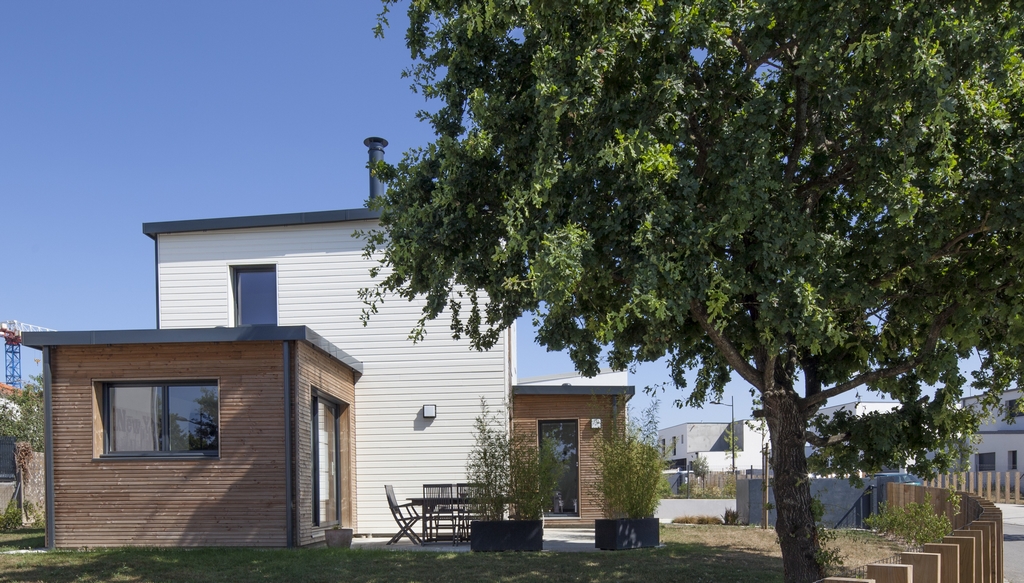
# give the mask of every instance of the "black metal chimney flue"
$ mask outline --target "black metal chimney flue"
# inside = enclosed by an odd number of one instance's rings
[[[388,144],[387,140],[379,137],[370,137],[364,140],[364,145],[369,149],[369,161],[371,165],[379,161],[382,161],[384,156],[384,149]],[[384,195],[384,186],[382,182],[371,173],[369,179],[369,193],[371,199]]]

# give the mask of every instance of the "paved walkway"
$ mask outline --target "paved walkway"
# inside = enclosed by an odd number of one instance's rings
[[[544,530],[544,551],[567,552],[600,552],[594,545],[594,530],[582,528],[550,528]],[[416,545],[405,538],[400,542],[390,546],[386,545],[389,538],[357,538],[353,539],[352,548],[357,549],[380,549],[410,551],[437,552],[469,552],[470,548],[469,542],[455,545],[449,542],[428,543],[422,546]]]
[[[1003,514],[1004,575],[1007,582],[1014,583],[1024,583],[1024,505],[996,504]]]

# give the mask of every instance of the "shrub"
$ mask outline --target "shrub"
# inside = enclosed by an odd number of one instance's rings
[[[4,512],[0,517],[0,531],[14,530],[22,526],[22,514],[21,510],[18,506],[16,501],[12,499],[8,504]]]
[[[473,513],[483,520],[504,520],[508,511],[513,520],[535,520],[540,519],[557,486],[561,470],[554,445],[550,440],[545,440],[539,448],[532,436],[523,434],[510,437],[504,428],[499,417],[489,412],[485,401],[481,399],[482,413],[475,420],[475,444],[471,451],[467,465],[468,480],[471,490]]]
[[[635,519],[653,517],[664,491],[662,471],[666,466],[657,445],[657,400],[643,413],[639,423],[631,421],[624,427],[613,421],[598,440],[596,447],[597,469],[597,489],[604,499],[606,517]]]
[[[724,524],[729,525],[735,525],[739,524],[739,518],[737,510],[730,509],[726,509],[723,516],[723,520]]]
[[[873,529],[881,533],[909,544],[918,545],[940,541],[944,537],[952,532],[952,526],[948,517],[943,514],[937,514],[932,507],[930,494],[926,494],[925,502],[921,503],[910,503],[902,507],[883,503],[878,514],[868,517],[865,522]]]
[[[689,524],[712,525],[719,525],[723,524],[723,519],[717,516],[703,515],[697,516],[682,516],[674,518],[672,522],[676,524]]]

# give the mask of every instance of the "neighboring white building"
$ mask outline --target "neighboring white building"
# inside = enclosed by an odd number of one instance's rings
[[[729,445],[728,436],[729,423],[684,423],[659,430],[659,443],[665,453],[665,457],[675,468],[688,469],[697,455],[707,458],[710,471],[730,471],[733,466],[732,450]],[[752,469],[758,471],[762,469],[762,446],[768,443],[767,431],[758,420],[737,420],[734,425],[734,433],[737,438],[735,446],[736,459],[735,464],[736,470],[742,472]]]
[[[1019,471],[1018,451],[1024,450],[1024,415],[1016,412],[1012,417],[1015,423],[1007,423],[1006,411],[1016,411],[1016,403],[1021,397],[1021,390],[1013,390],[1003,393],[1000,403],[1002,407],[998,411],[993,411],[980,427],[977,436],[980,440],[974,445],[971,463],[971,471]],[[964,407],[977,406],[980,397],[969,397],[962,400]]]

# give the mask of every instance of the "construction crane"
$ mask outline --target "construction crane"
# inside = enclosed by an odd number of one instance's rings
[[[5,343],[5,361],[6,383],[22,389],[21,358],[22,333],[27,331],[31,332],[40,331],[54,331],[47,328],[23,323],[13,320],[0,323],[0,332],[3,336]]]

